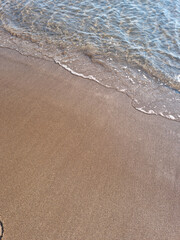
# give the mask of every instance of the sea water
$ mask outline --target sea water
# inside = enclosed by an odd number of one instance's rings
[[[126,93],[132,100],[132,104],[136,109],[149,114],[154,114],[163,116],[173,120],[180,121],[180,1],[174,0],[90,0],[0,0],[0,46],[15,49],[23,54],[49,59],[54,61],[72,73],[81,76],[87,81],[87,79],[95,81],[105,87],[111,88],[117,91]]]

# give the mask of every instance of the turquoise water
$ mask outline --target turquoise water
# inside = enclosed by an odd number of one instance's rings
[[[120,91],[125,92],[133,99],[137,109],[142,110],[150,114],[159,114],[169,116],[176,119],[180,118],[179,104],[180,78],[180,1],[172,0],[161,0],[157,1],[153,0],[101,0],[84,1],[76,0],[0,0],[0,8],[1,46],[12,46],[22,52],[28,54],[45,56],[50,58],[73,73],[97,81],[105,86],[114,88]],[[177,92],[171,92],[174,88]]]

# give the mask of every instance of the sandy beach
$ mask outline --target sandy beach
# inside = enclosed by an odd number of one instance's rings
[[[53,62],[38,59],[21,55],[15,51],[0,47],[0,218],[4,226],[4,235],[2,240],[116,240],[180,240],[180,123],[157,116],[144,114],[134,109],[131,105],[131,101],[126,95],[101,86],[94,82],[73,75]]]

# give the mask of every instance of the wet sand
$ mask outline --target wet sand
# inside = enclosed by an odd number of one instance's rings
[[[24,56],[14,51],[0,48],[0,209],[0,219],[4,225],[4,235],[3,240],[30,240],[34,239],[39,240],[51,239],[62,240],[164,240],[179,240],[180,232],[180,124],[157,116],[143,114],[132,107],[130,99],[125,95],[98,85],[97,83],[74,76],[60,67],[55,63]]]

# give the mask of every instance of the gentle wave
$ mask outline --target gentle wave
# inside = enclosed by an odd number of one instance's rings
[[[3,47],[9,47],[17,50],[23,54],[46,58],[54,61],[72,73],[81,77],[95,81],[106,87],[116,89],[117,91],[124,92],[133,99],[132,105],[138,110],[148,114],[154,114],[163,116],[172,120],[180,121],[180,55],[179,53],[180,23],[177,18],[180,14],[180,3],[177,1],[162,0],[157,2],[148,0],[143,1],[139,0],[124,0],[120,1],[114,0],[110,1],[106,0],[99,1],[95,0],[90,1],[70,0],[39,0],[35,1],[29,0],[0,0],[0,45]]]

